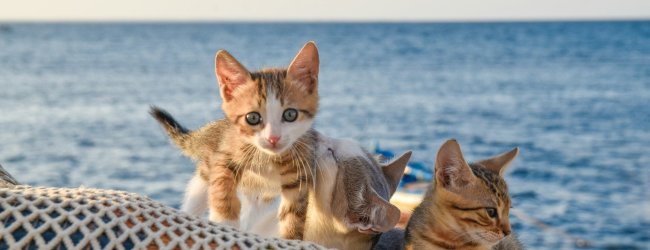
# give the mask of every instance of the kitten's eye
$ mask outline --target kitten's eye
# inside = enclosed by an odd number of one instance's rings
[[[298,112],[296,109],[290,108],[288,109],[286,109],[283,113],[283,120],[288,122],[292,122],[296,120],[298,116]]]
[[[495,208],[486,208],[487,213],[491,218],[495,218],[499,215],[498,214]]]
[[[258,125],[261,121],[261,115],[257,112],[251,112],[247,114],[246,115],[246,121],[249,125],[253,126]]]

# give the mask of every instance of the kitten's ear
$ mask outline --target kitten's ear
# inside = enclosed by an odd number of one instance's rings
[[[382,171],[388,182],[391,187],[390,196],[394,193],[404,173],[404,170],[407,164],[410,159],[412,152],[408,151],[403,154],[390,162],[382,166]]]
[[[503,174],[507,168],[517,156],[519,152],[519,148],[515,146],[515,148],[505,153],[486,159],[481,160],[476,163],[480,164],[493,172],[503,176]]]
[[[220,50],[216,53],[215,60],[215,73],[219,83],[221,96],[226,101],[230,101],[233,97],[233,91],[238,87],[248,82],[251,78],[249,71],[242,65],[230,54],[224,50]]]
[[[317,90],[318,84],[319,62],[319,56],[317,48],[314,42],[311,41],[306,43],[290,64],[287,71],[287,74],[289,81],[300,85],[310,94]]]
[[[438,152],[435,165],[436,182],[441,184],[444,188],[461,188],[471,183],[476,178],[473,174],[471,169],[464,159],[460,146],[454,138],[445,142],[441,147]]]
[[[348,217],[349,222],[360,232],[366,234],[376,234],[388,231],[394,227],[399,222],[400,214],[400,210],[395,206],[384,199],[372,189],[368,189],[366,193],[366,200],[367,204],[365,204],[366,209],[356,212],[360,214],[349,214]]]

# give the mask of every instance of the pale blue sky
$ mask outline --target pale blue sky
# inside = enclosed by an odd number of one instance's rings
[[[0,20],[27,21],[63,21],[86,20],[102,21],[139,20],[172,20],[205,21],[221,20],[232,21],[395,21],[470,21],[493,20],[573,20],[596,19],[650,19],[650,0],[470,0],[281,0],[146,0],[0,0]]]

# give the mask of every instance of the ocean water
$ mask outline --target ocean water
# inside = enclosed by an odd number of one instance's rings
[[[287,65],[305,41],[316,40],[321,56],[320,92],[321,102],[316,127],[329,136],[354,138],[369,146],[376,143],[395,152],[414,150],[413,160],[432,165],[437,148],[448,138],[457,138],[469,160],[486,157],[520,146],[521,154],[506,175],[516,210],[549,226],[551,230],[511,215],[514,229],[530,249],[571,249],[579,247],[571,237],[587,240],[593,249],[650,249],[650,22],[553,22],[541,23],[314,24],[188,23],[0,24],[0,163],[20,180],[30,185],[112,188],[141,193],[175,207],[180,204],[185,183],[193,172],[193,163],[178,152],[147,112],[152,103],[168,110],[190,129],[222,116],[213,66],[214,52],[224,47],[250,69]]]

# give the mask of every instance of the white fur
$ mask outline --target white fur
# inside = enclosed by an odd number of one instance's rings
[[[269,154],[273,155],[280,154],[289,148],[296,140],[310,129],[313,123],[313,119],[297,120],[293,122],[284,122],[282,117],[284,112],[287,108],[292,108],[288,105],[282,106],[280,100],[276,98],[276,93],[269,91],[267,93],[267,99],[265,108],[266,114],[262,121],[265,123],[264,129],[254,135],[253,143],[260,149]],[[268,140],[272,136],[279,136],[280,139],[274,147]],[[305,114],[299,113],[298,117]]]
[[[345,158],[358,157],[358,156],[367,157],[363,150],[361,146],[355,141],[350,139],[330,139],[331,143],[332,143],[332,147],[336,148],[336,153],[337,157]]]
[[[208,197],[208,191],[207,193],[208,186],[207,182],[202,179],[198,174],[195,174],[189,182],[186,188],[186,190],[183,203],[181,207],[181,211],[196,216],[201,216],[205,211],[207,207]]]
[[[265,166],[258,166],[253,170],[243,171],[240,181],[241,185],[237,186],[237,193],[238,197],[241,202],[240,219],[240,225],[239,229],[243,231],[255,233],[269,237],[279,237],[279,233],[277,213],[280,202],[280,195],[281,189],[280,176],[270,164]]]
[[[265,125],[264,129],[260,133],[260,145],[264,147],[262,148],[274,151],[272,145],[266,140],[272,136],[280,136],[280,140],[276,145],[279,152],[285,148],[284,142],[287,141],[283,137],[285,136],[282,130],[282,122],[283,108],[280,101],[276,97],[276,93],[269,91],[267,96],[266,107],[266,116],[264,121]]]
[[[250,184],[238,186],[238,196],[242,204],[240,215],[240,219],[242,223],[241,229],[244,231],[255,233],[269,237],[279,237],[279,220],[277,217],[280,201],[281,184],[279,174],[274,170],[273,166],[261,166],[255,171],[246,171],[243,175],[241,181]]]
[[[241,222],[240,226],[240,230],[258,234],[268,237],[279,237],[279,220],[277,217],[277,211],[281,200],[279,196],[277,196],[270,200],[265,200],[259,195],[247,195],[241,192],[238,192],[238,196],[241,201],[241,207],[240,218]]]

